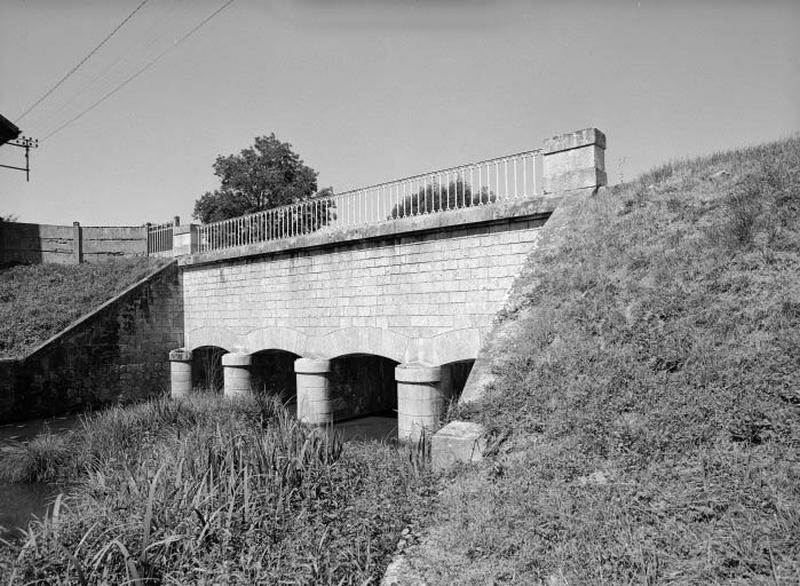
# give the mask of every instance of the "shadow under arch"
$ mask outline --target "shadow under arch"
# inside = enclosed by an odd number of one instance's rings
[[[441,388],[444,399],[448,402],[453,403],[458,401],[474,366],[475,359],[462,359],[441,365]]]
[[[222,347],[213,345],[203,345],[192,350],[192,387],[195,389],[205,390],[215,392],[221,392],[223,388],[223,369],[221,361],[223,355],[230,351]]]
[[[348,353],[331,358],[330,380],[334,419],[340,421],[372,415],[396,418],[397,404],[397,386],[395,378],[395,368],[400,362],[389,357],[367,353]]]
[[[297,381],[294,366],[295,360],[301,356],[294,352],[276,348],[269,348],[256,351],[252,353],[251,384],[255,391],[275,396],[287,407],[296,406],[297,396]]]

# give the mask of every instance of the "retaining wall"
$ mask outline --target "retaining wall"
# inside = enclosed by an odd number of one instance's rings
[[[183,345],[183,306],[179,270],[174,262],[155,272],[55,336],[25,357],[0,360],[0,422],[52,415],[91,408],[106,404],[139,400],[158,394],[169,386],[168,350]]]
[[[0,222],[0,266],[19,263],[31,264],[46,263],[73,264],[81,262],[100,262],[114,258],[145,255],[147,251],[146,228],[142,226],[82,226],[75,224],[69,226],[14,222]]]

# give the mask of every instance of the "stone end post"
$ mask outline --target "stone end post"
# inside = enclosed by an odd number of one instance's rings
[[[186,225],[175,225],[173,228],[173,256],[178,256],[191,254],[198,251],[198,224],[188,224]]]
[[[543,152],[544,193],[554,193],[587,188],[595,188],[607,184],[604,157],[606,142],[605,134],[596,128],[589,128],[553,137],[545,141]]]

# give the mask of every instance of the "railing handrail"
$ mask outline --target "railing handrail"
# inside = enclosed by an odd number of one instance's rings
[[[175,225],[171,223],[166,223],[164,224],[149,224],[147,229],[151,232],[153,232],[161,230],[172,229]]]
[[[329,195],[318,195],[302,200],[236,217],[203,224],[197,229],[198,251],[203,252],[298,236],[318,231],[377,224],[405,217],[446,212],[473,206],[491,205],[543,193],[542,166],[543,149],[532,149],[430,171]]]
[[[201,225],[203,229],[235,220],[251,218],[269,212],[279,214],[283,211],[311,201],[320,201],[342,197],[374,189],[377,189],[404,182],[412,181],[439,174],[451,172],[461,169],[473,167],[531,155],[535,156],[542,154],[542,149],[531,149],[501,156],[435,170],[388,181],[329,195],[315,195],[307,200],[303,200],[234,217],[206,223]]]
[[[356,188],[326,196],[312,196],[323,200],[325,197],[342,196],[371,189],[383,187],[400,182],[416,180],[422,178],[443,173],[450,172],[460,169],[501,161],[516,157],[541,154],[543,149],[531,149],[501,156],[462,164],[400,178],[370,185],[364,187]]]

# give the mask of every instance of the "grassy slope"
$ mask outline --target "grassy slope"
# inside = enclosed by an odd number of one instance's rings
[[[670,583],[793,584],[800,582],[800,138],[665,166],[625,186],[605,190],[589,201],[567,229],[562,247],[533,255],[515,287],[503,319],[517,321],[492,367],[495,379],[480,410],[460,415],[483,422],[489,429],[512,431],[495,456],[478,468],[458,470],[440,500],[429,538],[409,556],[408,563],[431,584],[666,584]]]
[[[47,264],[15,267],[0,271],[0,357],[23,355],[76,320],[134,283],[164,262],[140,257],[95,264],[67,265]]]

